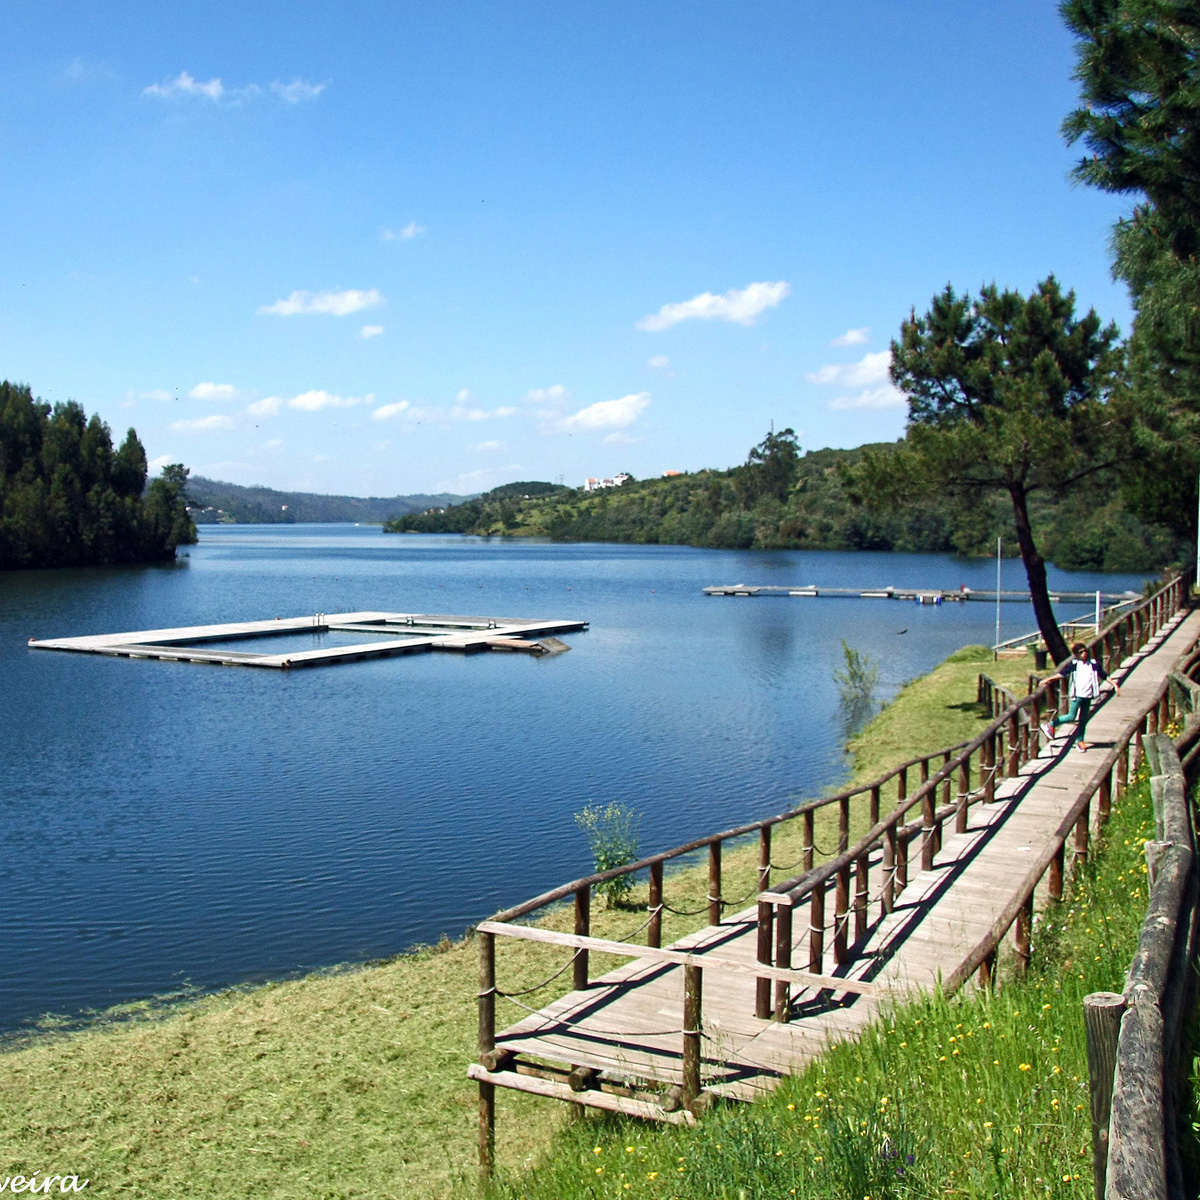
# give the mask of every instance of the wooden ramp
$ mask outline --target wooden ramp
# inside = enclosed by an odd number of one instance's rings
[[[1142,729],[1159,727],[1170,705],[1166,679],[1174,664],[1200,640],[1200,614],[1163,604],[1153,619],[1133,613],[1098,640],[1100,650],[1122,648],[1121,695],[1103,700],[1089,722],[1086,754],[1064,736],[1045,746],[1038,730],[1043,703],[1059,706],[1056,684],[1019,702],[970,745],[945,751],[942,769],[930,774],[930,759],[921,761],[922,786],[906,799],[907,764],[900,770],[898,816],[886,816],[853,848],[848,847],[849,793],[684,848],[717,847],[710,861],[710,907],[720,896],[720,842],[765,827],[762,863],[769,863],[769,828],[787,819],[806,818],[811,849],[813,808],[836,803],[842,813],[841,859],[809,870],[797,880],[761,890],[755,907],[721,920],[665,948],[604,942],[587,936],[588,891],[577,882],[481,925],[481,1055],[468,1074],[480,1083],[482,1162],[490,1163],[495,1085],[664,1121],[692,1123],[706,1095],[752,1100],[838,1040],[857,1035],[887,1004],[945,982],[957,987],[980,969],[989,980],[1000,940],[1014,946],[1018,961],[1029,959],[1034,894],[1062,896],[1064,858],[1087,853],[1088,832],[1135,767]],[[495,1033],[496,1002],[512,1006],[495,987],[495,939],[515,936],[575,948],[576,990]],[[569,935],[515,923],[520,917],[574,893],[577,934]],[[587,951],[616,949],[640,956],[595,980],[587,979]],[[651,871],[651,920],[662,895],[662,864],[672,853],[638,864]],[[905,804],[922,813],[920,824],[906,824]],[[921,846],[921,858],[908,867],[908,843]],[[877,817],[881,781],[869,793]]]

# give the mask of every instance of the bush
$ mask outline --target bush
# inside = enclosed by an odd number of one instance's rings
[[[587,804],[574,818],[587,837],[597,874],[635,862],[638,857],[641,815],[621,801],[611,801],[607,805]],[[628,874],[616,877],[600,885],[596,890],[605,897],[609,908],[618,907],[626,901],[633,885],[633,876]]]

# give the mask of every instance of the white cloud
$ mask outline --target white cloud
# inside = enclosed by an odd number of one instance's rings
[[[399,230],[386,227],[381,230],[381,239],[387,241],[410,240],[427,231],[425,227],[421,226],[414,220]]]
[[[343,316],[382,304],[385,298],[374,288],[366,290],[352,289],[314,293],[302,290],[295,290],[286,298],[259,309],[259,313],[284,316],[315,314]]]
[[[262,448],[272,454],[280,452],[283,448],[284,444],[283,440],[278,438],[274,438],[263,443]]]
[[[869,339],[870,327],[851,328],[832,341],[831,346],[842,347],[866,344]]]
[[[147,464],[148,472],[151,475],[158,473],[167,465],[178,461],[177,457],[170,455],[162,455],[152,460]]]
[[[237,400],[241,394],[233,385],[210,382],[201,382],[191,389],[188,394],[193,399],[218,402],[223,402]]]
[[[164,389],[154,389],[147,391],[138,393],[138,398],[155,401],[165,401],[173,398],[174,393]]]
[[[288,408],[301,411],[314,412],[333,407],[350,407],[373,402],[374,396],[369,394],[365,397],[343,396],[329,393],[323,390],[311,390],[287,400],[285,404]]]
[[[300,79],[296,79],[286,85],[275,80],[270,86],[271,92],[286,103],[295,104],[305,100],[312,100],[321,94],[327,87],[326,83],[312,84]]]
[[[500,440],[492,440],[474,444],[469,447],[472,451],[481,452],[491,452],[506,450],[506,443]]]
[[[564,385],[556,384],[549,387],[532,389],[525,394],[522,401],[532,404],[561,404],[570,396],[570,392]]]
[[[705,292],[684,302],[664,304],[657,314],[648,315],[637,322],[637,328],[648,331],[661,331],[687,320],[723,320],[748,326],[753,324],[761,313],[780,304],[790,292],[790,285],[784,281],[752,283],[743,289],[733,289],[721,295]]]
[[[471,399],[471,394],[469,390],[465,388],[463,388],[458,391],[455,398],[458,403],[465,403]]]
[[[283,401],[279,396],[271,396],[249,405],[246,411],[253,416],[268,417],[278,415],[282,409]]]
[[[364,325],[361,330],[359,337],[364,340],[374,338],[384,333],[385,327],[381,325]]]
[[[510,406],[499,406],[494,411],[494,416],[502,418],[507,418],[515,415],[519,412],[518,408]]]
[[[856,363],[823,365],[817,371],[805,375],[809,381],[818,384],[836,384],[848,387],[870,387],[888,382],[891,357],[890,349],[875,353],[869,353]]]
[[[856,395],[839,397],[829,403],[829,408],[835,410],[858,409],[880,409],[902,407],[906,406],[906,398],[900,391],[888,383],[881,387],[865,390]]]
[[[410,409],[410,405],[408,401],[402,401],[396,403],[388,404],[374,410],[371,415],[374,420],[385,420],[395,418]]]
[[[214,78],[207,82],[202,82],[196,79],[186,71],[181,71],[180,75],[161,84],[151,85],[143,89],[143,95],[150,95],[165,98],[173,98],[183,96],[204,96],[213,101],[219,101],[227,92],[220,78]]]
[[[657,355],[651,357],[648,361],[648,366],[656,370],[667,370],[670,366],[670,358],[665,355]]]
[[[637,444],[645,440],[644,439],[631,436],[622,432],[615,432],[606,436],[602,439],[604,444],[613,445],[630,445]]]
[[[559,428],[568,432],[626,428],[634,423],[650,402],[650,393],[636,393],[617,399],[595,403],[560,421]]]
[[[165,99],[176,99],[186,97],[202,97],[216,103],[224,101],[235,102],[264,95],[264,89],[257,84],[251,83],[239,88],[227,88],[218,76],[203,82],[186,71],[181,71],[178,76],[144,88],[142,94]],[[270,94],[288,104],[314,99],[326,89],[326,83],[312,84],[304,80],[296,79],[289,83],[273,81],[268,88]]]
[[[235,423],[231,418],[223,414],[215,414],[204,418],[178,420],[170,424],[172,429],[181,432],[207,432],[228,431],[236,428]]]

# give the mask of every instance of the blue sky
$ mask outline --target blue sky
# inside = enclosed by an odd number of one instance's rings
[[[906,410],[886,382],[887,348],[903,317],[944,285],[1029,287],[1052,271],[1088,305],[1128,327],[1128,297],[1109,277],[1108,229],[1129,203],[1069,184],[1073,154],[1057,131],[1075,100],[1072,45],[1052,3],[870,0],[854,5],[788,0],[517,0],[363,3],[115,4],[4,0],[0,63],[0,375],[27,383],[46,400],[76,399],[122,432],[135,425],[153,460],[186,462],[195,472],[246,484],[357,494],[479,490],[508,481],[731,466],[774,424],[795,428],[805,449],[897,438]]]

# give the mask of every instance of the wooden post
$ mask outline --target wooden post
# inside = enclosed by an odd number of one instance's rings
[[[922,848],[922,870],[931,870],[934,864],[935,846],[934,817],[934,797],[927,791],[921,801],[923,833]]]
[[[1008,724],[1008,749],[1007,776],[1012,779],[1019,774],[1020,744],[1020,730],[1018,716],[1014,713]]]
[[[651,913],[648,931],[648,945],[657,948],[661,947],[662,942],[663,906],[663,862],[651,864],[648,903]]]
[[[590,885],[584,884],[576,890],[574,900],[574,931],[576,936],[590,936]],[[573,967],[573,990],[584,990],[588,987],[589,977],[589,950],[582,949],[577,951]]]
[[[495,1049],[495,936],[491,934],[479,934],[480,949],[478,1003],[478,1051],[481,1060]],[[480,1171],[490,1178],[495,1164],[495,1085],[489,1082],[478,1081],[478,1152]]]
[[[1117,762],[1117,772],[1116,795],[1119,800],[1126,793],[1128,786],[1130,751],[1129,742],[1126,738]]]
[[[818,974],[823,973],[824,929],[825,917],[825,884],[820,884],[812,889],[810,901],[809,958],[809,971]]]
[[[772,827],[766,824],[760,831],[760,843],[758,885],[758,891],[768,890],[770,884]]]
[[[849,901],[850,867],[848,863],[839,869],[836,875],[833,951],[835,965],[845,961],[847,949],[847,932]]]
[[[1095,1200],[1104,1200],[1107,1170],[1110,1119],[1117,1048],[1121,1021],[1126,1005],[1123,994],[1099,992],[1084,996],[1084,1008],[1091,1108]]]
[[[1065,843],[1059,843],[1055,856],[1050,865],[1049,874],[1049,892],[1050,898],[1056,901],[1061,901],[1064,894],[1065,855]]]
[[[920,784],[927,783],[929,776],[929,759],[925,758],[920,761],[919,768],[919,780]]]
[[[902,892],[907,885],[908,879],[908,867],[909,839],[900,826],[896,831],[897,838],[896,873],[896,892]]]
[[[907,797],[907,767],[903,767],[899,769],[897,776],[897,797],[898,803],[902,803]]]
[[[998,749],[996,731],[988,736],[984,744],[981,759],[981,771],[984,794],[984,802],[989,804],[994,801],[996,788],[996,768]],[[969,773],[969,757],[964,764]]]
[[[708,921],[710,925],[720,925],[723,905],[721,898],[722,874],[721,866],[722,844],[718,839],[709,844],[709,881],[708,904]]]
[[[1027,898],[1019,911],[1016,922],[1015,939],[1016,967],[1018,974],[1024,974],[1028,968],[1031,957],[1031,944],[1033,913],[1033,897],[1032,893]]]
[[[1104,777],[1099,786],[1097,812],[1099,824],[1102,828],[1107,821],[1111,811],[1111,784],[1112,774],[1111,769]]]
[[[956,809],[955,828],[957,833],[964,833],[968,830],[969,816],[969,777],[966,756],[959,767],[958,791],[956,797]],[[947,791],[946,800],[949,801],[949,779],[947,779]]]
[[[881,802],[880,788],[879,785],[873,785],[870,792],[869,811],[869,822],[872,827],[879,821]]]
[[[947,772],[946,776],[943,783],[943,804],[949,804],[951,799],[951,790],[952,786],[951,777],[951,773]],[[951,753],[948,749],[943,756],[943,768],[948,767],[952,757]]]
[[[896,885],[897,837],[895,823],[889,825],[885,831],[885,837],[883,849],[883,883],[882,910],[883,914],[890,914],[894,908]]]
[[[869,871],[869,851],[859,856],[856,862],[856,885],[854,909],[855,913],[855,943],[866,937],[868,921]]]
[[[839,823],[838,854],[844,854],[849,844],[850,810],[850,796],[844,796],[839,802]]]
[[[1075,826],[1075,861],[1086,859],[1088,855],[1090,815],[1090,800],[1080,815]]]
[[[776,930],[776,967],[791,968],[794,906],[790,904],[779,905],[775,920]],[[784,980],[776,980],[774,994],[775,1021],[788,1022],[790,1013],[790,985]]]
[[[701,1089],[702,972],[700,966],[688,965],[684,967],[684,992],[682,1076],[682,1094],[684,1105],[690,1109],[699,1097]]]
[[[759,902],[758,907],[757,936],[757,961],[766,965],[771,965],[774,918],[774,905],[767,902]],[[760,1019],[768,1019],[771,1014],[771,979],[759,977],[756,981],[756,1001],[755,1016]]]
[[[984,958],[979,968],[979,979],[980,987],[987,990],[995,989],[996,981],[995,977],[996,957],[994,950]]]
[[[803,850],[803,870],[807,872],[812,869],[814,860],[814,811],[810,809],[803,814],[803,835],[804,839]]]

